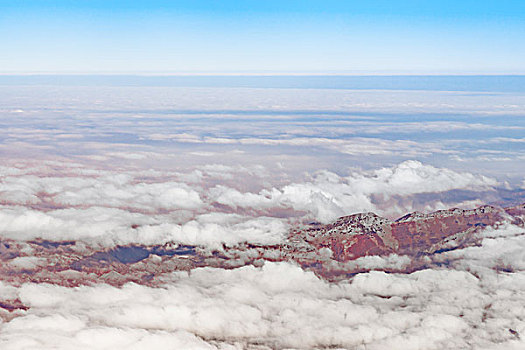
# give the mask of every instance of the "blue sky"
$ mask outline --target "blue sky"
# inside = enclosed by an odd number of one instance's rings
[[[127,73],[242,72],[379,73],[459,73],[494,74],[500,73],[525,74],[525,1],[395,1],[307,1],[204,1],[200,0],[188,1],[0,1],[0,73],[34,72]]]

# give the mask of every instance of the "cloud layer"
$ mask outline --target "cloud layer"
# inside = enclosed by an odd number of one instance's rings
[[[343,215],[370,211],[393,218],[415,210],[427,212],[456,206],[470,208],[483,204],[523,202],[523,115],[525,95],[497,93],[265,89],[31,87],[0,87],[0,239],[78,241],[73,247],[88,257],[91,246],[103,249],[124,244],[156,245],[170,242],[216,248],[253,243],[264,246],[282,242],[290,228],[313,222],[329,222]],[[152,286],[129,283],[119,288],[102,282],[72,288],[28,282],[14,285],[0,280],[0,349],[145,349],[285,349],[326,348],[373,349],[523,349],[525,336],[525,235],[522,228],[507,225],[479,233],[480,245],[419,257],[430,268],[412,273],[367,272],[332,284],[293,264],[267,262],[230,270],[207,267],[185,272],[152,274]],[[52,262],[65,257],[42,258],[26,243],[17,243],[24,254],[7,257],[9,270],[26,277],[43,265],[52,272]],[[410,257],[394,255],[366,256],[337,267],[404,270],[412,263]],[[332,252],[324,247],[318,253],[327,258]],[[66,269],[63,278],[78,272]],[[231,256],[233,262],[248,256]]]
[[[162,287],[154,288],[133,284],[117,288],[102,284],[72,288],[41,284],[25,284],[19,287],[0,284],[2,295],[18,298],[29,310],[19,312],[19,317],[0,325],[0,343],[3,349],[18,349],[30,347],[45,349],[57,348],[104,349],[108,347],[138,349],[153,346],[163,346],[169,348],[224,349],[326,348],[385,349],[521,349],[524,345],[525,319],[525,269],[523,253],[525,242],[523,229],[508,226],[480,233],[484,238],[482,246],[463,249],[441,256],[451,262],[448,268],[424,270],[409,274],[390,274],[374,271],[357,275],[351,280],[334,284],[321,280],[311,273],[289,263],[266,263],[261,269],[252,266],[229,270],[206,268],[172,274]],[[495,264],[502,259],[513,272],[497,271]]]
[[[275,165],[278,161],[290,171],[341,168],[341,163],[371,169],[412,159],[429,164],[505,177],[521,182],[522,170],[516,163],[522,155],[520,144],[525,126],[522,119],[525,102],[524,94],[417,91],[367,91],[307,89],[252,89],[144,87],[140,88],[40,87],[0,87],[0,156],[7,158],[74,158],[78,161],[132,167],[138,165],[158,169],[183,167],[215,163],[241,165],[254,164]],[[498,165],[490,166],[487,161]]]
[[[79,240],[104,245],[136,243],[147,244],[160,244],[172,241],[185,244],[215,245],[225,243],[230,245],[245,241],[263,244],[272,244],[280,241],[291,223],[312,221],[329,222],[340,216],[369,211],[391,216],[398,216],[412,210],[437,210],[451,205],[462,205],[461,200],[446,204],[437,198],[420,202],[413,196],[446,193],[458,189],[476,192],[493,192],[500,183],[492,178],[425,165],[416,161],[407,161],[393,167],[369,171],[353,171],[345,177],[328,171],[322,171],[305,176],[302,182],[290,182],[280,185],[272,185],[272,176],[261,167],[254,169],[221,166],[200,168],[188,173],[130,172],[91,169],[76,165],[63,164],[61,169],[56,162],[52,169],[3,167],[0,174],[0,227],[2,236],[15,239]],[[235,184],[235,178],[243,173],[251,178],[249,183]],[[468,202],[463,205],[470,206],[478,203]]]

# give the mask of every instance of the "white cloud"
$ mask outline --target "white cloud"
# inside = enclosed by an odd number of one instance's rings
[[[105,348],[109,345],[119,348],[137,348],[148,345],[172,343],[191,348],[225,348],[240,349],[256,345],[271,348],[320,348],[324,347],[382,349],[446,349],[472,347],[481,348],[525,345],[509,329],[520,334],[525,333],[524,311],[521,306],[525,301],[525,275],[522,270],[511,274],[501,274],[492,270],[478,277],[464,270],[424,270],[409,274],[389,274],[374,271],[355,276],[352,281],[330,284],[290,263],[266,263],[262,268],[246,267],[230,270],[206,268],[172,274],[161,287],[154,288],[131,284],[118,288],[101,284],[71,288],[42,284],[23,284],[16,292],[21,301],[30,308],[26,313],[0,326],[0,343],[14,350],[25,344],[40,348]]]
[[[392,210],[391,203],[383,207],[376,197],[381,196],[386,203],[392,196],[408,196],[421,193],[437,193],[458,189],[481,190],[488,190],[499,184],[495,179],[471,174],[465,172],[461,173],[446,169],[425,165],[416,161],[407,161],[393,167],[364,172],[355,172],[345,178],[326,171],[317,173],[311,182],[289,184],[280,189],[263,190],[257,194],[251,193],[241,193],[233,189],[221,187],[216,187],[211,190],[211,197],[219,203],[227,205],[233,208],[244,207],[249,207],[257,209],[265,209],[273,207],[291,207],[296,210],[308,212],[312,218],[325,222],[331,221],[341,216],[357,212],[372,211],[389,215],[399,215],[403,211],[409,211],[413,208],[396,208]],[[371,197],[376,196],[375,203]]]
[[[324,170],[308,176],[301,182],[289,182],[279,186],[272,184],[273,178],[280,178],[261,167],[243,168],[223,165],[207,166],[188,172],[169,173],[161,172],[120,172],[74,167],[57,171],[57,165],[53,166],[52,175],[47,175],[45,169],[29,169],[5,168],[0,180],[0,199],[4,204],[0,209],[1,236],[18,239],[42,238],[52,240],[80,239],[92,243],[108,245],[129,243],[160,244],[171,240],[186,244],[234,244],[244,241],[273,244],[281,240],[289,225],[297,220],[329,222],[340,216],[370,211],[385,215],[396,216],[415,209],[432,210],[447,207],[438,199],[424,202],[424,207],[417,206],[413,200],[403,200],[417,194],[442,193],[456,189],[485,192],[500,184],[492,178],[425,165],[416,161],[406,161],[396,166],[369,171],[354,171],[347,176],[341,176]],[[247,177],[246,181],[235,181],[240,173]],[[250,192],[249,188],[263,189]]]

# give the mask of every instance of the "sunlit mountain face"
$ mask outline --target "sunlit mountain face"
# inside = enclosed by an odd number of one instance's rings
[[[60,78],[0,77],[0,349],[102,349],[113,348],[276,349],[335,348],[362,349],[521,349],[525,347],[525,107],[525,78],[383,77],[254,77],[116,78],[92,77]]]

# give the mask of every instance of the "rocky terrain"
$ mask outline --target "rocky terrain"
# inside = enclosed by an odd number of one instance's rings
[[[70,287],[100,283],[120,286],[128,282],[151,286],[162,284],[166,276],[175,271],[188,271],[201,267],[214,267],[230,269],[247,265],[262,266],[265,261],[284,261],[293,262],[327,280],[334,281],[348,278],[358,273],[373,270],[407,273],[426,268],[448,264],[439,253],[478,244],[480,240],[479,234],[484,228],[510,224],[524,227],[525,215],[525,204],[508,208],[484,206],[471,210],[451,209],[425,214],[416,212],[408,214],[394,221],[369,213],[363,213],[342,217],[330,224],[324,225],[314,223],[290,231],[287,240],[282,245],[264,246],[245,244],[213,250],[197,246],[185,246],[172,243],[161,246],[118,246],[108,249],[90,247],[81,242],[69,241],[54,242],[41,240],[26,241],[0,240],[0,280],[16,285],[27,282],[48,283]],[[19,300],[4,300],[0,299],[0,308],[4,310],[4,318],[26,308]]]

